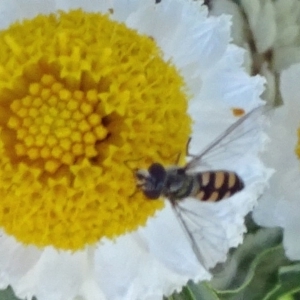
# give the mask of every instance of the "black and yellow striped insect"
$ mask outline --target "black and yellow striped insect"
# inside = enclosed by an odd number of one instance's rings
[[[192,247],[199,262],[205,267],[211,265],[206,263],[201,250],[201,239],[199,239],[201,228],[197,228],[197,223],[201,227],[201,221],[197,221],[203,216],[197,216],[196,212],[187,209],[180,205],[186,198],[192,198],[205,202],[216,202],[226,199],[243,190],[245,186],[244,182],[240,175],[233,171],[220,169],[209,169],[202,171],[197,171],[198,167],[227,156],[231,157],[237,145],[241,142],[241,138],[251,134],[255,136],[260,117],[266,109],[265,105],[254,109],[240,118],[232,125],[228,128],[198,155],[193,155],[190,161],[184,167],[176,166],[165,167],[159,163],[154,163],[146,170],[141,169],[137,170],[135,174],[137,182],[137,187],[141,189],[147,199],[157,199],[164,196],[170,203],[175,212],[178,219],[192,244]],[[238,153],[239,157],[245,153]],[[189,228],[193,225],[193,229]]]
[[[137,185],[141,188],[148,199],[156,199],[162,196],[168,198],[173,205],[187,197],[193,197],[203,201],[215,202],[229,197],[240,191],[245,187],[242,179],[237,173],[223,170],[199,172],[192,174],[188,174],[186,167],[165,167],[158,163],[153,163],[148,170],[138,170],[136,174],[137,180]]]

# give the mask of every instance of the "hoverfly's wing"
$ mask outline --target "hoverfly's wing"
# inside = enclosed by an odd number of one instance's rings
[[[229,248],[228,241],[224,225],[225,219],[224,221],[217,215],[215,206],[207,205],[207,203],[197,203],[195,203],[195,207],[190,208],[184,205],[186,203],[174,203],[172,206],[178,220],[181,225],[183,230],[186,234],[186,236],[190,243],[197,259],[202,266],[208,270],[213,267],[219,262],[225,262]]]
[[[242,117],[229,127],[211,143],[207,147],[203,149],[199,155],[192,155],[192,159],[186,164],[186,170],[193,170],[202,165],[211,168],[213,164],[217,165],[221,162],[225,162],[229,160],[233,162],[237,159],[249,152],[255,147],[260,136],[258,133],[264,124],[263,114],[266,112],[271,110],[271,106],[265,105],[254,109]]]

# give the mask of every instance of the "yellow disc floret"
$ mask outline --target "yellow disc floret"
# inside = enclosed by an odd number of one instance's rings
[[[75,250],[96,242],[103,237],[113,238],[145,224],[148,218],[164,205],[161,201],[149,201],[135,188],[134,168],[144,168],[155,161],[166,165],[174,163],[178,154],[184,153],[190,130],[190,120],[186,113],[187,103],[183,80],[170,62],[165,62],[160,51],[151,37],[143,36],[121,24],[110,20],[109,15],[76,11],[37,17],[33,19],[11,25],[7,30],[0,32],[0,199],[0,225],[8,233],[23,243],[41,246],[51,245],[58,248]]]

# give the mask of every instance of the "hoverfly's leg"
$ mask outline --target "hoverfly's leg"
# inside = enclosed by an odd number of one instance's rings
[[[191,141],[191,137],[189,137],[189,138],[186,145],[186,156],[188,157],[192,157],[193,158],[197,156],[198,155],[191,154],[189,151],[189,146]]]
[[[190,154],[188,151],[189,145],[191,140],[191,136],[188,140],[187,145],[186,143],[185,154],[187,156],[194,157],[195,155]],[[182,153],[180,151],[177,155],[176,159],[174,163],[174,165],[179,165],[179,164],[181,157]]]

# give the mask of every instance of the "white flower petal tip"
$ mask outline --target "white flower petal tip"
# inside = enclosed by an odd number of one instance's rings
[[[216,203],[200,203],[188,198],[183,205],[200,217],[196,226],[201,231],[203,242],[201,248],[206,267],[199,262],[189,240],[180,226],[169,203],[142,228],[133,233],[122,236],[114,241],[102,240],[94,247],[73,253],[69,251],[59,251],[50,247],[39,249],[33,246],[26,247],[4,233],[0,237],[0,280],[3,288],[10,283],[18,296],[30,298],[34,295],[40,300],[67,300],[71,299],[98,300],[133,300],[158,299],[165,295],[169,295],[175,290],[179,291],[189,280],[197,281],[211,279],[208,269],[225,260],[229,249],[241,243],[245,231],[244,218],[253,208],[269,176],[269,171],[261,164],[258,154],[263,147],[265,140],[257,119],[245,124],[244,132],[249,132],[247,125],[251,126],[250,135],[242,134],[241,142],[236,144],[237,155],[225,155],[212,166],[236,172],[243,178],[246,188],[227,200]],[[185,79],[187,88],[192,96],[189,109],[193,122],[193,132],[191,146],[191,152],[197,153],[237,120],[232,111],[236,108],[247,112],[263,103],[260,96],[263,91],[264,80],[260,77],[250,77],[243,71],[243,52],[235,46],[230,45],[230,22],[228,16],[214,17],[208,18],[206,9],[200,1],[163,0],[161,4],[155,5],[154,1],[122,0],[110,1],[48,0],[46,12],[62,9],[67,10],[80,7],[84,10],[106,12],[111,7],[114,12],[111,17],[141,32],[153,37],[161,49],[165,59],[170,59]],[[45,9],[36,7],[33,13],[22,15],[23,6],[15,0],[6,8],[1,2],[0,11],[4,16],[7,8],[10,12],[8,21],[0,21],[3,27],[20,18],[26,18],[40,12],[45,14]],[[37,1],[29,0],[30,5]],[[247,155],[239,155],[247,151]]]
[[[266,154],[263,157],[266,164],[276,170],[270,181],[270,187],[264,194],[254,212],[254,218],[257,223],[263,226],[272,227],[281,227],[284,231],[284,237],[283,242],[287,257],[293,260],[300,260],[300,250],[298,240],[300,225],[299,202],[300,178],[300,167],[299,157],[296,156],[295,147],[299,141],[297,133],[300,126],[300,102],[298,96],[300,92],[299,84],[300,72],[300,64],[296,64],[281,73],[280,90],[283,98],[284,104],[275,111],[268,134],[270,138],[270,142],[267,146]]]

